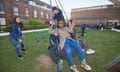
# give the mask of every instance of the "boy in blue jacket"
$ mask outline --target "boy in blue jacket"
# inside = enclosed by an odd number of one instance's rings
[[[21,45],[21,51],[25,53],[27,52],[25,48],[24,49],[24,45],[22,37],[22,33],[21,28],[22,30],[21,26],[22,28],[20,18],[19,17],[15,17],[14,20],[13,24],[12,22],[10,33],[8,39],[9,37],[9,39],[16,49],[16,51],[18,59],[23,59],[23,57],[20,52],[19,49],[19,42]]]
[[[60,20],[63,20],[64,21],[64,25],[65,23],[66,25],[64,17],[62,12],[59,8],[55,7],[52,8],[53,16],[53,18],[56,22],[57,20],[57,24]]]
[[[82,32],[81,36],[84,36],[85,32],[86,26],[85,24],[82,24],[81,28]]]

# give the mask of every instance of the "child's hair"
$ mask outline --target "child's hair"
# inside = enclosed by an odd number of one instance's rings
[[[19,27],[20,25],[20,27],[22,30],[24,26],[22,22],[18,23],[16,21],[17,18],[21,18],[18,16],[17,16],[13,18],[13,23],[16,23]]]
[[[13,18],[13,23],[16,23],[16,19],[21,17],[17,16]]]
[[[52,11],[57,10],[59,9],[56,7],[52,7]]]
[[[73,21],[73,19],[70,19],[70,23],[74,22]]]

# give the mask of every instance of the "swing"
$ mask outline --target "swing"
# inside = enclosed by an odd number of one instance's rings
[[[50,40],[50,45],[56,45],[57,49],[59,49],[59,50],[56,50],[55,53],[56,55],[62,58],[66,58],[66,55],[64,51],[62,49],[61,51],[59,45],[59,36],[50,35],[49,42]],[[66,12],[65,12],[63,7],[60,1],[61,0],[58,0],[59,4],[61,7],[67,19],[68,22],[68,18]],[[71,48],[72,54],[75,55],[76,51],[74,48]],[[50,0],[50,3],[52,9],[52,1]],[[55,2],[58,8],[58,4],[56,0],[55,1]],[[65,26],[67,26],[66,24]],[[66,23],[67,23],[67,22],[66,21]],[[56,24],[57,24],[57,23],[56,22]],[[57,29],[57,28],[56,27],[56,29]]]
[[[49,39],[50,43],[50,45],[52,45],[58,49],[60,48],[59,45],[59,36],[50,35]],[[55,54],[61,58],[66,58],[66,55],[64,51],[62,50],[57,50],[56,49]],[[75,49],[71,47],[72,54],[75,55],[76,50]]]

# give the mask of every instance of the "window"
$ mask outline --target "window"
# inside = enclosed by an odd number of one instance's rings
[[[25,16],[27,16],[28,18],[29,14],[29,8],[25,8]]]
[[[6,19],[4,18],[0,18],[0,25],[6,25]]]
[[[46,15],[46,19],[50,18],[49,17],[47,12]]]
[[[37,18],[37,10],[34,10],[34,18]]]
[[[45,17],[44,16],[44,14],[42,10],[41,12],[41,18]]]
[[[0,14],[5,14],[4,7],[4,6],[3,2],[0,2]]]
[[[16,17],[17,16],[19,15],[19,11],[18,6],[15,5],[13,8],[13,13]]]

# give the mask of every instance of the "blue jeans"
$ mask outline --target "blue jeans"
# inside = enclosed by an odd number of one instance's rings
[[[60,62],[60,58],[56,55],[56,51],[59,50],[55,47],[57,46],[51,45],[50,45],[48,49],[49,55],[53,61],[57,64]]]
[[[17,56],[21,55],[19,49],[19,45],[18,40],[17,40],[11,36],[8,37],[10,41],[14,46],[16,49]],[[24,50],[24,43],[22,41],[21,46],[21,50]],[[22,38],[21,37],[21,39],[22,39]]]
[[[50,35],[50,46],[48,48],[49,55],[52,59],[54,62],[58,64],[58,63],[60,60],[60,59],[56,54],[57,49],[58,50],[59,37],[59,36]]]
[[[66,38],[65,43],[63,49],[65,51],[69,65],[72,66],[74,66],[73,57],[72,56],[71,47],[75,48],[75,49],[77,52],[79,56],[80,61],[83,61],[85,59],[81,48],[80,44],[78,43],[74,40]]]

